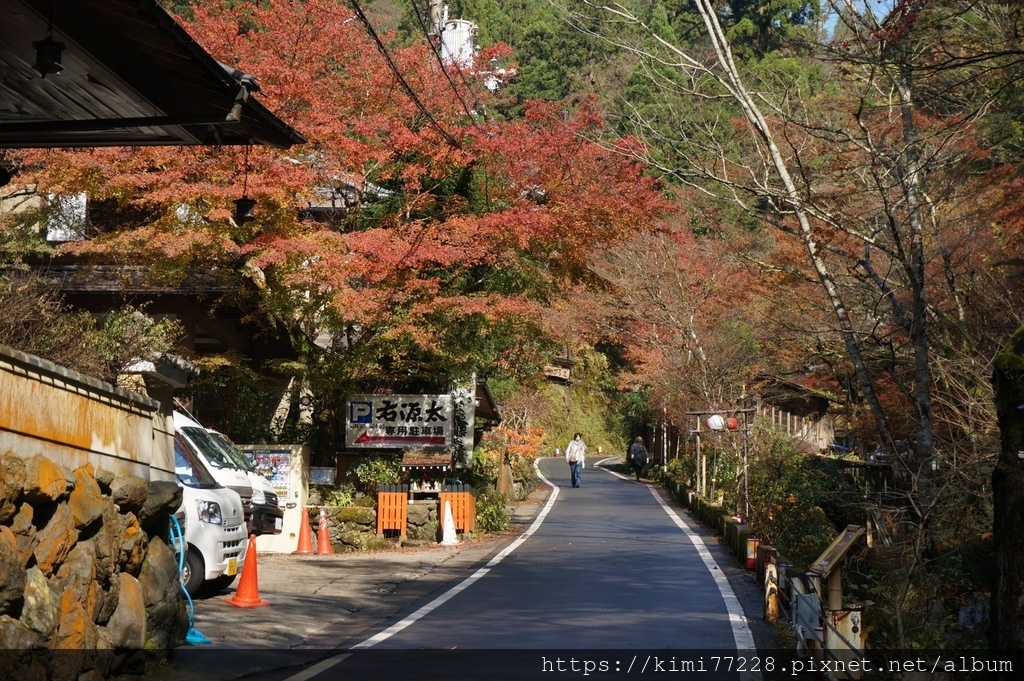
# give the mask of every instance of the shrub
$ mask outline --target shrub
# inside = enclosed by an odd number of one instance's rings
[[[798,564],[806,565],[814,561],[834,537],[835,528],[822,509],[833,492],[835,477],[815,468],[818,459],[799,452],[784,434],[774,429],[756,429],[750,444],[750,461],[749,500],[751,508],[750,526],[766,543],[774,546],[785,556]]]
[[[351,485],[341,485],[326,489],[322,493],[323,506],[348,506],[352,504],[354,494],[354,490]]]
[[[478,489],[493,487],[497,482],[499,465],[497,459],[497,453],[479,449],[473,451],[473,466],[471,471],[467,471],[464,476],[464,482]]]
[[[399,481],[401,472],[401,456],[395,455],[372,454],[366,457],[349,472],[356,478],[356,487],[367,494],[376,494],[379,484],[394,484]]]
[[[476,500],[476,525],[481,531],[492,532],[507,530],[510,525],[512,515],[508,505],[507,497],[492,490],[488,490],[478,496]]]

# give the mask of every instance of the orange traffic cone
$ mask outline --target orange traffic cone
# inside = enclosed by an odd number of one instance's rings
[[[330,533],[327,518],[324,509],[321,508],[318,525],[318,542],[317,553],[320,555],[334,554],[332,545],[330,541]]]
[[[292,554],[301,555],[310,555],[314,553],[311,538],[311,531],[308,514],[304,507],[301,512],[302,518],[300,525],[299,537],[297,550]]]
[[[253,533],[250,537],[239,585],[234,595],[230,598],[222,598],[223,601],[236,607],[249,608],[267,606],[271,604],[259,598],[258,587],[258,576],[257,559],[256,538]]]

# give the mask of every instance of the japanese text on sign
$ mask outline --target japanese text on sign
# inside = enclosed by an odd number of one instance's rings
[[[447,447],[451,445],[452,429],[452,404],[450,395],[358,395],[350,398],[347,405],[346,446],[356,448],[400,448]]]

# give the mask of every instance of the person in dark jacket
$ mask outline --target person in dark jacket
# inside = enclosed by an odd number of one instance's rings
[[[629,451],[629,459],[631,464],[635,471],[637,481],[641,481],[641,473],[648,461],[648,453],[643,443],[642,437],[638,436],[632,444]]]

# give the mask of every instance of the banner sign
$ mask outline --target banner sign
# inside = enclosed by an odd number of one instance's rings
[[[403,448],[448,447],[452,445],[453,416],[451,395],[357,395],[350,398],[347,404],[346,435],[346,446],[352,448]]]

